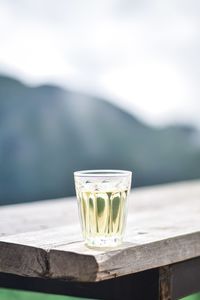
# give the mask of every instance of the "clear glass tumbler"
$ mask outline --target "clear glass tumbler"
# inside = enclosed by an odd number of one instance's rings
[[[113,247],[122,243],[126,218],[126,210],[127,198],[131,185],[132,172],[120,170],[89,170],[87,171],[80,171],[74,172],[76,193],[78,201],[79,210],[83,235],[86,245],[93,247]]]

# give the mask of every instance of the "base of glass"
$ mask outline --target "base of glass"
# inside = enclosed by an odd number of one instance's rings
[[[109,237],[107,236],[100,236],[96,237],[90,237],[85,239],[85,242],[86,246],[94,248],[100,248],[115,247],[121,244],[122,242],[122,237],[116,236]]]

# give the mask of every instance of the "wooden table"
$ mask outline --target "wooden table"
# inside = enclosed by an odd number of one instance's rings
[[[5,206],[0,208],[0,287],[6,287],[70,295],[99,299],[132,299],[136,300],[177,299],[200,290],[200,181],[191,181],[174,184],[145,188],[136,189],[130,194],[129,201],[128,218],[125,241],[122,246],[108,250],[91,250],[84,246],[80,232],[80,227],[77,212],[77,204],[74,198],[51,200],[19,205]]]

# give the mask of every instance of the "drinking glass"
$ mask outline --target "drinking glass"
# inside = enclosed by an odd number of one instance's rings
[[[85,240],[85,244],[91,247],[113,247],[122,243],[125,228],[127,204],[127,197],[129,193],[131,185],[132,172],[121,170],[88,170],[86,171],[78,171],[74,172],[76,194],[78,202],[79,212],[84,240]]]

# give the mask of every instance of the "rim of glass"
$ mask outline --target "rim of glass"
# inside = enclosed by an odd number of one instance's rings
[[[132,175],[132,173],[131,171],[123,170],[105,169],[100,169],[98,170],[88,170],[76,171],[74,172],[74,176],[83,177],[115,177],[128,176]]]

